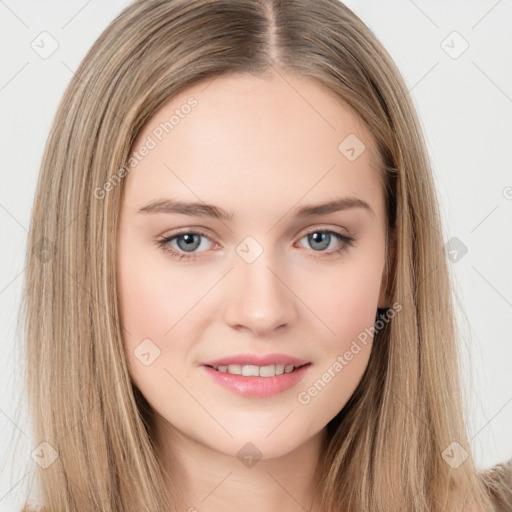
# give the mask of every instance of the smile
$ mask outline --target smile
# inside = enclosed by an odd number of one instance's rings
[[[285,373],[289,373],[301,366],[273,364],[264,366],[248,365],[231,364],[227,365],[213,366],[214,369],[220,372],[235,375],[267,377],[271,377]]]
[[[297,367],[293,365],[269,365],[265,366],[243,365],[232,364],[225,366],[221,366],[215,367],[206,365],[200,366],[213,381],[228,390],[239,395],[251,398],[257,398],[270,397],[281,393],[295,386],[303,380],[312,363],[308,363]]]

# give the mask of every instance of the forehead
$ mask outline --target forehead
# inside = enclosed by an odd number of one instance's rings
[[[295,204],[303,199],[308,203],[331,196],[353,195],[374,203],[377,211],[382,200],[379,179],[379,163],[372,138],[358,118],[342,100],[315,80],[295,74],[275,73],[264,76],[230,74],[199,82],[175,95],[145,124],[132,149],[136,151],[146,145],[145,155],[133,161],[132,170],[127,177],[125,196],[132,206],[168,195],[189,200],[222,203],[234,210],[257,204],[263,209],[280,199]]]

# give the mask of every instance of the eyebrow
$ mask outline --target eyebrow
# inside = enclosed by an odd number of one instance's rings
[[[162,199],[153,201],[140,208],[137,213],[155,213],[180,214],[201,217],[210,217],[226,221],[231,221],[234,215],[233,211],[229,212],[217,206],[204,203],[190,202],[186,202],[170,199]],[[316,205],[306,205],[297,210],[295,214],[296,218],[304,218],[336,212],[352,208],[361,208],[365,210],[374,217],[375,213],[368,203],[360,199],[353,197],[344,197],[320,204]]]

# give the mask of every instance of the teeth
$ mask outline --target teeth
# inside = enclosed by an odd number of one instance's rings
[[[227,366],[227,372],[232,374],[241,375],[242,373],[242,367],[239,365],[232,364]]]
[[[269,366],[264,366],[259,368],[259,376],[264,377],[271,377],[275,375],[276,375],[276,369],[275,365],[267,365]]]
[[[295,369],[294,365],[270,365],[261,367],[253,365],[246,365],[230,364],[230,365],[214,367],[215,369],[221,372],[237,375],[250,376],[271,377],[285,373],[290,373]]]
[[[246,365],[242,366],[242,375],[247,376],[259,376],[259,367],[257,366],[249,365]]]

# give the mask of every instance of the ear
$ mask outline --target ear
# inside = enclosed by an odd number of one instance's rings
[[[394,234],[389,236],[386,254],[386,259],[382,275],[381,284],[378,302],[378,308],[382,308],[385,309],[390,307],[389,302],[390,302],[389,289],[392,276],[395,268],[396,246],[396,238]]]

